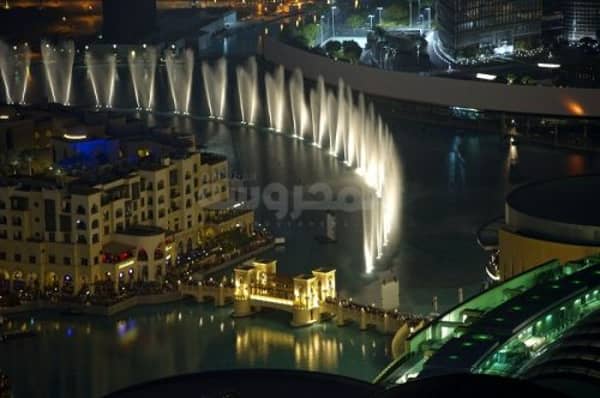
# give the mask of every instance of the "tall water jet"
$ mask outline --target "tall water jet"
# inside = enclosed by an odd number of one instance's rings
[[[282,132],[284,127],[284,112],[286,100],[285,91],[285,81],[284,70],[282,66],[278,66],[272,74],[268,72],[265,76],[265,87],[267,103],[267,107],[269,120],[269,127],[278,132]]]
[[[131,51],[128,55],[128,63],[136,101],[137,109],[151,111],[154,105],[155,79],[158,57],[158,53],[155,47],[151,46],[140,49]]]
[[[250,57],[244,66],[240,66],[236,67],[238,95],[239,95],[240,111],[242,123],[252,125],[256,124],[256,117],[258,109],[259,100],[258,83],[258,75],[256,59],[253,57]]]
[[[19,103],[23,105],[26,101],[26,95],[30,74],[31,52],[28,44],[11,47],[0,40],[0,73],[3,83],[5,95],[5,102],[9,104]]]
[[[174,113],[187,115],[189,114],[192,85],[192,81],[194,66],[194,55],[192,49],[187,49],[182,52],[178,52],[167,50],[165,54],[165,60],[170,90],[174,109]]]
[[[219,58],[212,67],[208,62],[203,62],[201,66],[205,92],[210,116],[221,119],[225,118],[227,89],[227,64],[225,58]]]
[[[65,105],[70,105],[70,100],[72,80],[73,66],[75,54],[75,46],[73,41],[64,42],[57,45],[54,45],[42,39],[41,46],[41,51],[43,64],[48,87],[50,101],[54,103],[59,103]]]
[[[84,61],[87,68],[87,72],[91,83],[96,103],[96,108],[100,108],[104,107],[108,109],[113,107],[115,87],[117,77],[116,60],[116,54],[112,53],[95,53],[91,51],[85,53]]]
[[[328,105],[328,96],[322,76],[318,76],[316,89],[311,90],[310,95],[311,116],[312,122],[313,142],[316,146],[321,147],[324,145],[324,141],[327,135],[328,113],[329,108]]]
[[[303,76],[300,69],[295,69],[290,79],[289,84],[290,105],[292,113],[292,119],[294,132],[294,136],[301,139],[304,139],[306,134],[309,122],[309,117],[308,110],[305,99],[304,82]]]

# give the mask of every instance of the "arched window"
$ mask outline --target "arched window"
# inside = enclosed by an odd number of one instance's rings
[[[163,258],[163,252],[160,247],[157,247],[154,252],[154,260],[159,260]]]
[[[81,205],[80,204],[77,208],[77,214],[85,214],[85,208]]]
[[[99,221],[97,220],[93,220],[91,226],[94,229],[99,227]]]
[[[140,249],[138,252],[138,261],[148,261],[148,256],[145,250],[144,249]]]

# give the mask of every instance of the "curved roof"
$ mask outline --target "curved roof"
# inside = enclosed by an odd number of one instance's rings
[[[515,210],[530,216],[562,223],[593,226],[600,226],[600,212],[598,212],[598,203],[600,203],[600,175],[587,175],[540,181],[522,186],[512,191],[506,198],[507,205]]]

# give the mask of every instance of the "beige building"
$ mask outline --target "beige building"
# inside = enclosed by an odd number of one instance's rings
[[[212,154],[189,152],[176,157],[167,158],[155,163],[144,163],[136,171],[118,174],[111,173],[85,178],[56,177],[52,178],[28,177],[5,181],[0,188],[0,287],[21,288],[27,285],[38,286],[42,289],[70,286],[77,292],[86,284],[106,280],[112,281],[117,288],[119,281],[160,279],[169,260],[202,244],[206,239],[235,228],[251,233],[254,220],[253,211],[236,208],[229,200],[228,164],[226,158]]]
[[[498,278],[506,280],[545,262],[556,259],[564,263],[600,253],[600,213],[597,208],[600,197],[600,176],[576,176],[536,182],[519,187],[507,196],[505,210],[505,225],[499,230],[499,243],[500,257]]]

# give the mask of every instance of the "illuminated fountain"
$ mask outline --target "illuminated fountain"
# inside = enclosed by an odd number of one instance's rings
[[[291,109],[294,134],[295,138],[304,139],[309,126],[309,113],[305,98],[304,81],[302,73],[299,69],[295,69],[290,79],[289,84],[290,107]]]
[[[239,98],[241,118],[243,124],[254,125],[256,121],[259,100],[258,83],[258,74],[256,61],[254,57],[250,57],[244,66],[238,66],[236,69],[238,94]]]
[[[285,80],[284,70],[282,66],[278,66],[273,73],[267,73],[265,76],[265,86],[268,116],[269,120],[269,127],[278,132],[282,132],[284,128],[284,113],[286,101]]]
[[[165,52],[165,59],[168,78],[174,109],[174,113],[187,115],[189,112],[192,87],[192,81],[194,65],[194,56],[191,48],[179,53],[169,50]]]
[[[313,141],[316,146],[322,147],[324,144],[324,140],[328,133],[328,128],[329,102],[330,98],[325,88],[324,79],[320,76],[317,81],[317,85],[316,89],[312,89],[310,93],[310,101],[312,125]],[[330,138],[329,142],[332,142]]]
[[[227,63],[225,58],[219,58],[212,67],[208,62],[203,62],[201,67],[207,103],[210,117],[221,119],[225,118],[227,90]]]
[[[104,54],[96,54],[91,51],[86,51],[84,59],[88,74],[92,87],[96,103],[96,108],[100,108],[104,107],[108,109],[112,108],[116,81],[117,77],[116,60],[116,54],[112,53]]]
[[[75,55],[75,47],[73,41],[64,42],[55,46],[49,42],[43,40],[41,43],[41,49],[42,59],[49,93],[49,100],[54,103],[59,103],[65,105],[70,105],[70,100],[74,59]]]
[[[25,104],[27,89],[30,73],[31,53],[28,44],[10,47],[5,43],[0,41],[0,76],[3,82],[6,104],[12,104],[16,103]]]
[[[128,63],[136,101],[137,109],[151,111],[154,105],[155,79],[157,65],[158,53],[155,47],[148,47],[144,46],[142,49],[132,50],[128,56]]]

